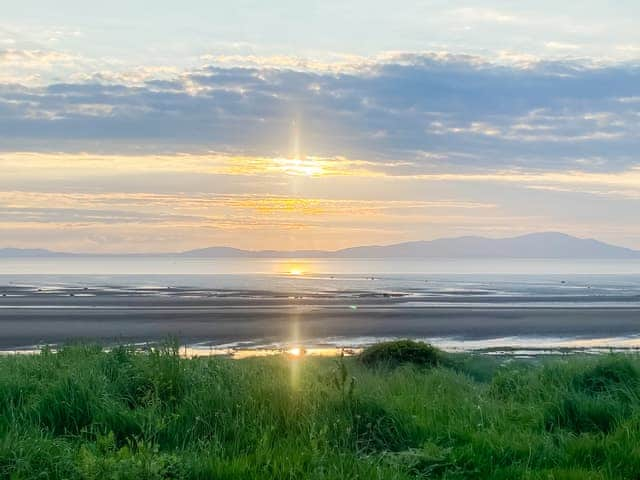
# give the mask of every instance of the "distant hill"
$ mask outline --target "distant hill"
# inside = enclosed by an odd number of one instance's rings
[[[368,246],[348,248],[335,252],[335,256],[343,258],[390,257],[435,258],[470,258],[474,257],[497,258],[584,258],[591,259],[640,258],[640,251],[633,250],[608,244],[592,239],[582,239],[559,233],[549,232],[545,233],[536,233],[510,238],[494,239],[472,236],[439,239],[430,241],[417,241],[385,246]]]
[[[640,251],[612,245],[592,239],[583,239],[556,232],[545,232],[507,238],[495,239],[473,236],[440,239],[428,241],[419,241],[380,246],[378,245],[353,247],[334,251],[308,250],[286,251],[267,250],[259,251],[251,251],[227,247],[213,247],[160,255],[169,256],[208,258],[368,258],[546,258],[621,259],[640,259]],[[0,257],[33,257],[66,256],[75,254],[55,252],[41,249],[22,249],[9,248],[0,250]]]
[[[250,251],[221,247],[184,252],[180,255],[208,257],[320,257],[343,258],[505,258],[589,258],[593,259],[640,258],[640,251],[611,245],[592,239],[583,239],[560,233],[548,232],[544,233],[536,233],[515,237],[498,239],[470,236],[423,241],[410,242],[381,246],[360,246],[334,251],[305,250],[301,251]]]
[[[250,252],[243,250],[230,247],[209,247],[206,248],[191,250],[179,253],[180,256],[193,257],[203,258],[204,257],[224,257],[228,258],[237,257],[242,257],[246,256]]]
[[[32,257],[47,257],[70,256],[74,254],[72,254],[52,251],[44,249],[31,249],[9,248],[0,248],[0,258]]]
[[[229,247],[210,247],[182,252],[176,255],[183,256],[205,258],[236,258],[240,257],[263,258],[312,258],[335,257],[338,252],[317,250],[299,250],[287,251],[269,250],[253,251],[237,249]]]

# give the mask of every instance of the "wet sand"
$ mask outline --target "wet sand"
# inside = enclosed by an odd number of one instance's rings
[[[405,337],[426,338],[453,337],[473,340],[515,336],[604,338],[640,334],[640,305],[635,301],[615,307],[601,305],[595,300],[592,305],[576,306],[512,306],[514,299],[504,302],[484,298],[470,305],[471,297],[464,296],[444,306],[429,302],[428,298],[416,300],[390,296],[355,295],[347,299],[318,297],[261,296],[256,292],[234,293],[174,290],[127,292],[75,289],[30,292],[16,287],[3,290],[5,296],[0,298],[0,348],[5,350],[40,344],[54,344],[86,339],[108,343],[157,341],[172,335],[187,343],[210,342],[214,345],[235,342],[247,342],[257,344],[295,341],[311,343],[328,338],[356,339],[363,337]]]

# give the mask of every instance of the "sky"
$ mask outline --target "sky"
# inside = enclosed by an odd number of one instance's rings
[[[0,23],[0,247],[42,248],[80,252],[164,252],[223,245],[249,249],[329,249],[466,235],[501,237],[540,231],[558,231],[640,249],[640,28],[640,3],[633,1],[383,1],[194,0],[150,2],[114,0],[108,2],[7,0]]]

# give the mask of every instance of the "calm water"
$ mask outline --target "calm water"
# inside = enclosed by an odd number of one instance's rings
[[[573,260],[543,259],[267,259],[227,259],[141,256],[137,257],[78,257],[65,258],[10,258],[0,259],[0,275],[37,274],[124,275],[161,275],[214,275],[290,274],[294,270],[303,273],[307,276],[332,274],[361,275],[385,274],[390,275],[419,274],[516,274],[520,275],[579,274],[596,274],[640,276],[640,260]]]
[[[494,303],[498,305],[541,303],[573,305],[594,302],[601,304],[637,304],[640,300],[640,261],[610,261],[506,259],[429,259],[425,260],[405,259],[209,259],[153,257],[76,257],[59,259],[50,258],[4,259],[0,262],[0,285],[39,289],[95,287],[109,289],[148,289],[149,293],[170,287],[187,290],[183,294],[198,294],[197,288],[208,294],[223,293],[227,296],[263,296],[303,295],[311,298],[378,297],[393,298],[405,304],[415,302],[448,303]]]

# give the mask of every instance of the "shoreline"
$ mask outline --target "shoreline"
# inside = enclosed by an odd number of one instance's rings
[[[492,338],[484,345],[452,347],[435,339],[423,338],[412,338],[411,340],[430,344],[442,351],[451,354],[466,354],[517,359],[532,359],[544,357],[555,357],[571,355],[636,354],[640,353],[640,338],[621,338],[618,343],[609,343],[605,340],[602,344],[596,343],[601,339],[561,339],[557,342],[540,339],[541,343],[537,345],[505,344],[501,346],[490,346]],[[277,345],[261,345],[238,347],[229,347],[217,345],[206,346],[201,344],[179,345],[179,355],[183,358],[224,357],[236,360],[251,358],[278,356],[286,356],[291,358],[310,357],[325,357],[356,356],[369,346],[379,343],[404,339],[399,338],[377,338],[373,342],[356,346],[333,346],[318,344],[297,342]],[[53,352],[65,347],[84,344],[81,342],[68,344],[47,344],[18,347],[11,349],[0,349],[0,357],[10,355],[38,355],[46,348]],[[98,343],[106,352],[121,346],[132,347],[135,351],[143,352],[163,344],[159,342],[125,343]],[[97,342],[87,342],[88,346]]]

